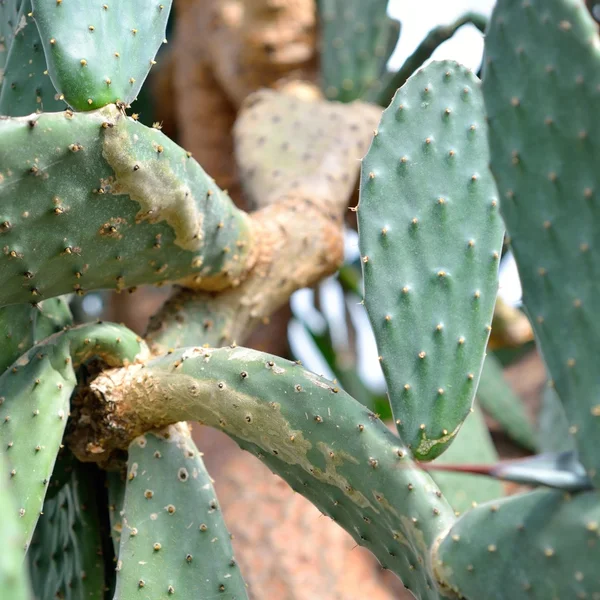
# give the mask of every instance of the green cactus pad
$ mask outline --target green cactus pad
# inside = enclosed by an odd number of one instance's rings
[[[98,2],[94,0],[33,0],[34,16],[40,32],[48,64],[49,73],[55,87],[75,110],[85,111],[102,107],[112,103],[121,102],[127,105],[135,99],[154,62],[156,54],[165,37],[167,22],[172,0],[138,0]]]
[[[597,363],[600,350],[600,211],[600,119],[600,42],[596,26],[581,0],[500,0],[495,7],[487,37],[483,87],[489,122],[491,166],[499,188],[502,215],[506,223],[523,287],[523,300],[557,392],[562,402],[583,463],[596,486],[600,483],[600,456],[597,445],[600,434],[600,370]]]
[[[587,492],[572,496],[558,491],[540,490],[480,506],[468,512],[458,520],[434,551],[433,558],[436,575],[442,586],[457,593],[461,598],[493,600],[512,600],[517,599],[546,600],[587,598],[592,599],[600,596],[600,579],[597,574],[600,560],[600,499],[597,491]]]
[[[358,223],[365,289],[365,304],[375,334],[394,415],[400,436],[419,460],[431,460],[441,454],[453,440],[472,405],[483,362],[497,290],[497,273],[503,235],[496,188],[488,168],[487,130],[478,80],[470,71],[452,62],[432,63],[409,79],[385,112],[362,167]]]
[[[435,471],[435,465],[454,465],[459,466],[466,463],[489,464],[498,463],[499,457],[482,413],[480,407],[476,405],[472,414],[468,416],[456,439],[446,452],[433,462],[431,475],[456,513],[462,514],[475,504],[481,504],[503,496],[504,492],[502,484],[493,478],[455,472]]]
[[[249,220],[216,185],[190,156],[156,129],[148,128],[121,114],[116,107],[112,106],[91,113],[56,113],[27,118],[0,119],[0,238],[1,244],[0,265],[3,275],[0,305],[35,301],[69,292],[105,288],[127,289],[142,283],[154,283],[187,277],[228,283],[244,270],[249,238]]]
[[[0,92],[0,115],[21,116],[28,115],[32,113],[60,111],[68,107],[59,96],[48,75],[45,57],[39,33],[31,13],[31,0],[24,0],[19,16],[19,23],[12,41],[5,66],[2,86]]]
[[[64,484],[55,497],[46,500],[27,555],[29,562],[32,581],[36,600],[103,600],[105,584],[99,515],[96,497],[96,482],[94,478],[97,474],[93,466],[79,464],[71,473],[69,480]]]
[[[28,544],[36,525],[63,436],[69,411],[69,400],[76,383],[75,370],[82,362],[94,357],[100,358],[110,365],[126,364],[144,355],[145,348],[135,334],[123,327],[109,324],[96,324],[83,326],[58,334],[35,346],[20,358],[0,376],[0,455],[4,455],[9,465],[1,476],[15,495],[20,522]]]
[[[127,417],[135,416],[142,431],[162,421],[196,420],[224,431],[242,447],[256,455],[272,470],[350,533],[358,543],[370,549],[385,567],[395,572],[421,600],[431,600],[439,597],[427,568],[429,547],[433,540],[453,522],[453,512],[430,477],[414,465],[407,450],[375,415],[332,383],[305,370],[297,364],[268,354],[238,347],[217,349],[192,348],[179,350],[141,366],[108,372],[99,376],[91,385],[93,395]],[[116,413],[109,417],[111,431],[121,427]],[[83,430],[82,439],[94,439],[93,433]]]
[[[68,306],[63,298],[52,298],[34,306],[27,304],[13,305],[0,308],[0,374],[36,343],[61,330],[72,323],[72,317]]]
[[[149,433],[134,440],[129,447],[128,472],[123,513],[123,528],[117,569],[116,599],[134,598],[136,594],[158,600],[172,596],[186,598],[221,598],[241,600],[248,598],[245,584],[233,555],[230,536],[225,526],[210,476],[206,470],[200,454],[182,425],[180,429],[171,426],[163,435]]]
[[[0,588],[3,596],[12,600],[30,600],[29,586],[25,567],[22,559],[24,540],[22,529],[19,523],[14,501],[9,486],[3,481],[0,485],[0,512],[3,516],[0,520],[0,543],[2,550],[0,554]],[[7,467],[4,458],[0,456],[0,470],[6,473]]]
[[[319,7],[321,20],[322,42],[321,60],[322,88],[329,99],[345,102],[350,102],[364,96],[370,89],[378,84],[381,77],[386,71],[386,65],[397,44],[400,33],[400,23],[390,18],[387,14],[388,0],[320,0]]]

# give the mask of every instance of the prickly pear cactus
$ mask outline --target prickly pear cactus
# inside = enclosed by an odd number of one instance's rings
[[[598,257],[600,238],[600,150],[597,141],[600,137],[600,124],[596,116],[600,108],[600,40],[595,23],[580,0],[532,0],[524,3],[517,0],[500,0],[495,8],[486,42],[484,93],[490,131],[491,167],[499,186],[501,207],[523,285],[524,301],[557,393],[562,403],[583,464],[596,484],[600,483],[600,457],[596,442],[600,436],[600,372],[597,366],[597,357],[600,350],[600,324],[597,318],[600,294],[600,270]]]
[[[54,87],[48,75],[46,61],[39,32],[34,21],[32,13],[31,0],[23,0],[17,19],[17,24],[12,33],[12,38],[9,43],[3,77],[0,80],[0,115],[24,116],[36,112],[52,112],[64,110],[67,106]]]
[[[247,598],[245,585],[234,557],[229,534],[223,522],[216,494],[199,452],[183,428],[171,427],[161,433],[149,433],[134,440],[129,448],[127,483],[122,511],[121,540],[118,556],[116,598],[129,598],[137,591],[155,598],[168,598],[173,595],[189,598],[196,596],[207,597]]]
[[[383,116],[367,156],[362,163],[360,203],[358,209],[359,236],[365,285],[365,303],[378,345],[381,362],[399,435],[419,460],[431,460],[443,452],[457,434],[472,405],[483,362],[497,290],[497,275],[503,236],[497,190],[488,167],[487,130],[479,82],[473,74],[454,62],[435,63],[414,75],[398,93]]]
[[[192,419],[225,432],[368,548],[419,600],[599,598],[598,408],[600,331],[595,316],[599,296],[597,126],[599,38],[582,0],[498,0],[487,36],[483,96],[478,78],[455,62],[432,63],[407,80],[381,118],[362,166],[358,219],[367,311],[373,325],[399,438],[370,411],[332,383],[283,358],[240,347],[210,348],[199,344],[247,335],[296,289],[332,272],[341,253],[341,205],[351,194],[358,156],[366,150],[364,130],[380,119],[380,109],[362,104],[344,106],[291,99],[287,92],[264,92],[247,101],[235,129],[236,155],[244,188],[259,211],[251,216],[239,210],[189,155],[155,128],[147,128],[126,115],[163,42],[170,1],[0,0],[0,171],[0,511],[0,589],[16,600],[61,598],[78,600],[112,598],[248,597],[211,480],[182,420]],[[525,300],[568,424],[559,436],[573,438],[576,449],[488,469],[496,477],[538,486],[539,490],[485,503],[501,493],[499,482],[434,473],[450,461],[497,460],[481,414],[471,414],[491,326],[503,234],[503,215],[523,281]],[[323,73],[327,95],[349,102],[374,89],[399,33],[380,0],[341,3],[321,0],[324,38]],[[147,337],[152,346],[124,327],[101,322],[73,328],[61,294],[166,282],[183,285]],[[253,10],[278,11],[273,1],[247,0]],[[25,551],[34,585],[30,586],[24,572]]]
[[[93,0],[59,0],[32,0],[34,15],[39,29],[48,64],[48,71],[55,87],[71,107],[80,111],[91,110],[115,103],[130,104],[136,97],[155,60],[156,53],[165,39],[167,21],[172,0],[132,0],[125,2],[115,0],[104,3]]]
[[[381,76],[385,73],[387,62],[396,46],[400,33],[400,23],[390,18],[387,14],[388,0],[320,0],[319,5],[321,21],[322,40],[321,57],[322,87],[327,98],[344,102],[350,102],[362,97],[377,84]]]

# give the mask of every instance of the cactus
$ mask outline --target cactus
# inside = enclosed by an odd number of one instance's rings
[[[0,339],[2,339],[2,345],[0,357],[0,374],[36,343],[61,330],[72,323],[72,318],[69,307],[62,297],[48,299],[34,306],[28,305],[13,305],[0,308]]]
[[[28,553],[31,576],[35,597],[39,600],[51,600],[55,598],[100,600],[104,599],[105,573],[100,534],[99,513],[95,495],[94,468],[80,463],[70,470],[70,476],[53,498],[47,498]]]
[[[116,597],[123,598],[129,597],[139,589],[155,598],[166,598],[174,594],[185,598],[200,594],[200,597],[211,597],[223,594],[229,598],[247,598],[245,586],[232,552],[230,536],[224,525],[213,486],[199,453],[189,438],[189,432],[171,427],[161,435],[150,433],[135,439],[129,447],[127,484],[122,512],[122,532],[117,569]]]
[[[24,566],[22,559],[23,537],[17,514],[9,487],[3,483],[0,487],[0,508],[4,517],[0,521],[0,541],[2,545],[2,551],[0,555],[0,589],[12,599],[17,600],[26,600],[30,599],[29,587]],[[5,473],[7,468],[3,457],[0,457],[0,468]]]
[[[109,104],[121,103],[127,106],[135,99],[151,67],[155,62],[154,58],[165,37],[167,21],[172,0],[136,0],[132,2],[115,2],[103,4],[89,0],[75,3],[52,0],[32,0],[36,23],[39,29],[48,65],[48,70],[53,84],[72,108],[82,111],[100,108]]]
[[[503,199],[502,208],[522,281],[525,303],[556,390],[562,402],[582,461],[592,479],[600,482],[600,461],[594,441],[600,434],[599,404],[600,382],[593,349],[598,347],[600,328],[594,314],[597,307],[600,275],[593,254],[600,236],[600,225],[597,196],[599,187],[597,147],[592,143],[600,133],[594,114],[598,105],[596,74],[600,59],[598,30],[580,1],[553,0],[545,3],[531,2],[517,9],[517,2],[500,2],[495,10],[487,41],[484,92],[490,127],[491,165]],[[564,110],[563,99],[571,95],[577,107],[577,120],[573,122]],[[535,69],[529,56],[551,50],[551,56]]]
[[[4,476],[16,498],[21,525],[28,545],[38,519],[57,455],[61,445],[69,411],[69,399],[76,384],[75,369],[86,360],[99,356],[110,364],[121,364],[143,356],[143,347],[138,341],[137,337],[126,329],[110,325],[75,328],[63,334],[57,334],[35,346],[20,358],[0,376],[0,425],[2,436],[0,451],[8,463]]]
[[[503,232],[495,184],[488,169],[486,126],[478,82],[471,72],[444,61],[416,74],[398,93],[384,115],[362,167],[361,196],[358,212],[360,245],[365,283],[365,303],[377,340],[380,358],[399,435],[419,460],[430,460],[442,453],[455,437],[473,402],[489,334],[497,287],[497,275]]]
[[[246,269],[246,249],[249,239],[248,217],[236,209],[193,159],[156,129],[148,128],[124,115],[113,105],[88,113],[56,113],[0,121],[0,134],[4,141],[0,155],[0,200],[5,262],[5,284],[0,300],[4,304],[35,301],[65,293],[111,287],[121,290],[141,284],[192,277],[210,287],[224,287]],[[21,197],[28,197],[33,204],[24,212]],[[73,175],[67,179],[60,176],[66,169]],[[35,154],[30,156],[30,143],[35,146]]]
[[[360,170],[359,237],[367,309],[375,334],[399,436],[338,386],[285,359],[237,345],[296,290],[334,271],[341,261],[343,212],[380,109],[361,103],[342,105],[320,99],[314,88],[296,83],[253,95],[244,102],[235,127],[235,153],[243,186],[257,212],[241,212],[187,153],[157,130],[126,116],[162,40],[171,3],[76,4],[67,0],[31,0],[0,2],[0,59],[6,67],[0,125],[0,234],[1,246],[0,333],[4,336],[0,381],[0,504],[6,516],[1,525],[0,584],[17,600],[29,598],[23,563],[25,546],[36,596],[76,598],[132,597],[248,597],[210,479],[183,420],[194,420],[223,431],[368,548],[419,600],[598,597],[598,526],[598,377],[594,362],[600,338],[594,314],[598,293],[596,126],[598,36],[581,0],[498,0],[488,31],[483,91],[476,76],[453,62],[433,63],[408,79],[382,116]],[[524,300],[563,409],[577,450],[498,465],[480,414],[471,415],[492,322],[504,217],[523,281]],[[179,286],[142,339],[123,326],[99,322],[73,328],[61,294],[175,281]],[[346,102],[364,93],[381,71],[394,28],[379,5],[352,3],[364,16],[365,37],[355,48],[385,48],[374,60],[351,55],[350,70],[324,68],[325,81],[341,80]],[[19,116],[45,80],[42,57],[56,92],[75,110]],[[501,494],[497,479],[523,482],[541,489],[468,508],[465,502]],[[279,10],[270,2],[244,0],[244,7],[255,16]],[[22,76],[24,62],[36,66],[26,86],[5,85]],[[95,462],[105,471],[108,490],[97,493],[106,478],[80,462]],[[487,474],[468,492],[465,473]],[[477,468],[449,463],[487,458],[488,465]],[[325,22],[325,39],[344,23]],[[37,33],[45,50],[31,59]],[[109,520],[112,544],[103,536]],[[351,40],[353,27],[340,33]]]
[[[83,405],[112,407],[103,424],[108,429],[98,429],[99,421],[95,421],[94,432],[87,430],[81,439],[104,451],[105,458],[111,449],[106,444],[115,438],[108,431],[122,431],[126,443],[131,434],[147,430],[149,423],[160,427],[162,415],[167,419],[164,425],[188,418],[223,430],[243,448],[255,454],[273,470],[350,532],[359,543],[369,548],[386,567],[402,575],[403,582],[423,598],[436,598],[435,586],[427,570],[419,566],[428,563],[427,548],[440,533],[452,523],[453,513],[432,480],[414,465],[408,452],[374,414],[334,385],[291,362],[266,354],[239,347],[215,349],[192,348],[176,351],[141,365],[100,375],[89,387],[94,399]],[[91,415],[83,413],[73,418],[89,424]],[[86,452],[75,439],[72,443],[81,456]],[[121,422],[119,414],[127,415],[127,422]],[[160,407],[170,405],[168,414]]]
[[[320,0],[319,7],[322,24],[322,43],[324,47],[321,66],[324,92],[327,98],[347,102],[360,98],[365,95],[370,88],[374,87],[385,70],[387,62],[396,46],[400,33],[400,23],[387,16],[388,0]]]
[[[67,106],[57,93],[46,71],[46,61],[39,32],[33,20],[31,9],[31,0],[23,0],[17,20],[18,25],[13,31],[13,38],[10,43],[0,89],[0,114],[5,115],[20,116],[43,111],[50,112],[64,110]]]
[[[591,597],[598,594],[597,559],[597,536],[600,507],[597,491],[586,492],[571,497],[560,491],[540,490],[480,506],[462,516],[450,530],[433,553],[434,569],[446,588],[466,598],[489,598],[493,600],[508,598],[572,598]]]
[[[477,464],[492,464],[498,463],[498,455],[487,427],[480,407],[476,405],[459,432],[455,441],[440,457],[433,461],[431,475],[454,510],[456,514],[461,514],[476,504],[481,504],[503,496],[502,484],[492,478],[435,470],[441,465],[458,465],[470,462],[473,458],[473,449],[477,448]]]

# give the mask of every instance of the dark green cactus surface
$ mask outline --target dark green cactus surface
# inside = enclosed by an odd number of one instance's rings
[[[189,155],[156,129],[148,128],[121,114],[116,107],[110,106],[91,113],[66,112],[23,118],[0,119],[0,238],[2,250],[0,261],[3,277],[0,304],[32,302],[69,292],[111,287],[121,290],[144,284],[193,276],[195,280],[234,277],[245,268],[246,249],[249,235],[248,219],[215,184]]]
[[[8,51],[7,59],[4,69],[4,76],[1,80],[0,89],[0,115],[22,116],[37,112],[51,112],[58,111],[68,108],[55,89],[48,75],[45,56],[38,30],[31,13],[31,0],[24,0],[18,18],[18,25]]]
[[[0,542],[2,549],[0,553],[0,589],[2,596],[14,600],[30,600],[29,586],[27,580],[26,571],[22,556],[23,556],[24,536],[18,520],[18,516],[9,486],[5,484],[5,477],[0,485],[0,510],[2,514],[0,521]],[[8,466],[0,455],[0,468],[5,474]]]
[[[103,600],[105,584],[105,566],[103,557],[98,508],[96,497],[95,467],[80,464],[72,470],[69,478],[54,497],[46,500],[27,555],[36,600]]]
[[[557,392],[564,405],[570,429],[575,438],[582,462],[597,486],[600,482],[600,370],[597,365],[600,347],[600,149],[597,141],[600,137],[600,43],[596,25],[580,0],[500,0],[494,10],[487,38],[483,89],[489,121],[491,167],[498,184],[502,210],[523,285],[524,302]]]
[[[20,523],[25,535],[25,542],[29,543],[39,516],[62,439],[70,409],[69,401],[76,383],[75,370],[80,363],[97,356],[112,366],[127,364],[142,356],[145,347],[135,335],[124,327],[107,324],[83,326],[58,334],[35,346],[20,358],[0,376],[0,455],[4,455],[7,464],[4,477],[15,496]]]
[[[496,188],[488,167],[487,131],[479,82],[470,71],[450,61],[431,64],[409,79],[386,110],[362,167],[358,223],[365,288],[365,305],[373,327],[398,431],[417,459],[432,460],[450,445],[472,405],[482,366],[497,290],[497,274],[503,235]]]
[[[114,600],[127,600],[138,596],[156,599],[176,597],[187,598],[222,598],[228,600],[242,600],[247,598],[246,588],[233,554],[230,537],[225,525],[210,477],[205,468],[200,453],[183,427],[169,427],[161,434],[149,433],[134,440],[129,448],[128,472],[122,519],[122,532],[117,569],[117,585]]]
[[[40,32],[48,62],[48,71],[56,89],[60,92],[71,107],[81,111],[96,109],[112,103],[120,102],[127,105],[135,99],[154,61],[156,53],[165,39],[166,27],[172,0],[108,0],[104,3],[96,0],[33,0],[34,16]]]
[[[482,505],[468,512],[458,520],[434,552],[434,567],[441,582],[464,598],[483,600],[528,599],[535,600],[592,599],[600,597],[600,578],[598,572],[598,548],[600,544],[600,505],[598,492],[594,491],[571,496],[562,491],[537,490],[533,492]]]
[[[122,395],[137,418],[154,423],[165,418],[164,405],[169,404],[168,420],[192,419],[223,430],[242,447],[259,457],[266,465],[350,533],[358,543],[370,549],[385,567],[395,572],[419,598],[427,600],[439,597],[428,567],[429,545],[454,522],[453,512],[430,477],[412,462],[409,452],[375,415],[330,382],[307,371],[295,363],[267,354],[243,348],[202,349],[190,348],[175,351],[141,366],[100,376],[91,386],[109,402],[116,400],[114,394]]]
[[[390,18],[387,14],[388,0],[320,0],[319,5],[321,20],[321,64],[322,86],[327,98],[344,102],[350,102],[362,97],[371,88],[377,85],[380,79],[386,72],[387,63],[396,46],[400,33],[400,23]]]

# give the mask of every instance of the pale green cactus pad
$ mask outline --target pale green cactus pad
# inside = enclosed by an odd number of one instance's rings
[[[418,460],[431,460],[441,454],[453,440],[472,405],[483,362],[497,291],[497,275],[503,235],[496,188],[488,166],[487,129],[478,78],[454,62],[432,63],[409,79],[384,113],[370,149],[362,164],[358,223],[365,289],[365,304],[374,331],[396,423],[400,436]]]

